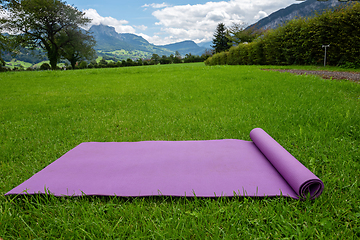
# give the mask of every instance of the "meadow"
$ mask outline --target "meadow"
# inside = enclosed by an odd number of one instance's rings
[[[180,239],[360,239],[359,165],[360,127],[360,84],[348,81],[326,80],[310,75],[299,76],[286,73],[262,71],[263,66],[205,66],[202,62],[197,64],[163,65],[141,67],[63,71],[7,72],[0,75],[0,239],[70,239],[74,238],[93,239],[111,238]],[[82,142],[111,142],[157,140],[172,140],[249,139],[249,132],[256,127],[261,127],[324,182],[325,190],[319,199],[302,201],[286,198],[247,198],[243,197],[223,198],[146,197],[140,198],[108,197],[54,197],[50,195],[20,196],[3,196],[9,191]]]

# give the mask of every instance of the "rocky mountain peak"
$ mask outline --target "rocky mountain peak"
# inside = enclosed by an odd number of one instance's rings
[[[120,35],[116,32],[114,27],[104,25],[100,24],[101,25],[94,25],[88,30],[96,35],[105,35],[114,37]]]

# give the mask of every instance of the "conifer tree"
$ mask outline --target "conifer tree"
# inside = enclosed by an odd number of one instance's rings
[[[230,41],[227,36],[227,30],[224,23],[219,23],[216,30],[214,34],[214,38],[212,42],[213,44],[212,46],[216,54],[217,53],[222,52],[228,50],[231,46],[228,44]]]

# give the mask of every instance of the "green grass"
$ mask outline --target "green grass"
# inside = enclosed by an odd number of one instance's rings
[[[147,51],[143,51],[139,50],[129,51],[122,49],[121,50],[109,51],[97,50],[98,53],[104,54],[110,57],[115,57],[118,59],[123,60],[127,60],[128,58],[133,59],[139,59],[139,58],[143,59],[145,58],[150,59],[152,55],[153,54]],[[97,60],[99,62],[102,57],[98,57]]]
[[[29,67],[38,69],[43,63],[47,63],[50,64],[50,62],[48,61],[42,61],[38,63],[34,64],[26,62],[15,60],[17,59],[14,59],[10,62],[6,62],[6,64],[5,66],[11,69],[13,69],[15,67],[19,67],[20,65],[25,69],[29,68]],[[60,63],[56,65],[59,67],[63,67],[64,65],[64,63]]]
[[[360,85],[349,81],[332,81],[309,75],[301,76],[286,73],[262,71],[259,66],[219,66],[207,67],[202,64],[171,65],[108,69],[95,69],[71,71],[7,72],[0,75],[0,238],[7,239],[83,238],[90,239],[114,238],[197,239],[223,238],[230,239],[360,239],[359,147],[360,143]],[[97,141],[190,140],[223,139],[239,139],[250,140],[249,131],[256,127],[261,127],[313,172],[325,182],[325,189],[321,197],[313,201],[300,201],[284,198],[255,199],[251,198],[188,198],[154,197],[139,198],[97,197],[58,198],[50,196],[2,196],[7,192],[82,142]]]
[[[10,68],[13,69],[13,68],[21,66],[26,69],[27,68],[32,66],[32,64],[27,62],[21,61],[14,59],[9,62],[6,62],[6,65],[5,66]]]

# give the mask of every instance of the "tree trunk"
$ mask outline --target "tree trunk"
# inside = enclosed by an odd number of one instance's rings
[[[52,70],[56,70],[57,66],[57,59],[55,58],[51,58],[53,59],[49,59],[50,61],[51,68]]]
[[[75,70],[76,64],[76,60],[71,60],[73,61],[70,61],[72,68],[72,70]]]
[[[59,57],[59,54],[57,46],[51,46],[51,48],[47,50],[48,52],[48,59],[49,59],[52,70],[56,70]]]

